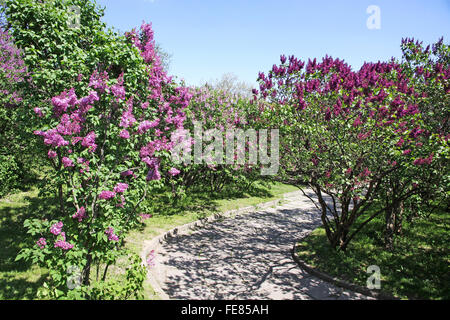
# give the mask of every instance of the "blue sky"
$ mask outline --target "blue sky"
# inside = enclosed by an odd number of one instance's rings
[[[142,21],[151,22],[155,33],[155,39],[168,52],[172,54],[170,74],[185,79],[188,84],[197,85],[212,79],[220,78],[222,74],[230,72],[235,74],[242,80],[254,85],[259,71],[268,71],[274,63],[279,63],[280,54],[293,55],[304,60],[315,57],[320,58],[326,54],[343,59],[355,68],[359,68],[365,61],[386,60],[393,56],[400,57],[400,45],[402,37],[413,37],[427,43],[436,42],[442,35],[448,44],[450,37],[450,0],[309,0],[229,0],[225,1],[209,0],[97,0],[98,5],[106,7],[104,20],[108,25],[124,32],[140,25]],[[371,4],[380,7],[380,29],[369,29],[366,24],[370,16],[366,11]]]

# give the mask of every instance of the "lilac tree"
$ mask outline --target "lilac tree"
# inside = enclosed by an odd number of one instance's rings
[[[318,199],[318,207],[328,239],[333,247],[344,251],[353,237],[368,223],[381,213],[388,212],[399,203],[419,193],[421,189],[417,179],[433,172],[441,165],[444,158],[448,157],[447,136],[429,134],[420,109],[425,94],[416,90],[417,84],[410,78],[406,69],[403,65],[393,60],[389,62],[367,63],[355,72],[345,62],[327,56],[320,62],[309,60],[307,64],[293,57],[281,56],[281,65],[274,65],[267,76],[263,73],[259,74],[260,90],[254,90],[256,107],[261,111],[260,121],[266,126],[279,127],[282,141],[281,160],[283,180],[301,186],[306,184],[313,190]],[[438,88],[444,88],[448,82],[448,73],[442,72],[429,75]],[[389,187],[389,182],[408,171],[406,178],[395,190]],[[391,197],[395,193],[395,201],[386,201],[382,194],[387,191]]]

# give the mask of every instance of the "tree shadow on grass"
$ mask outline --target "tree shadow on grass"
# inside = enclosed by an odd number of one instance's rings
[[[0,299],[10,300],[21,299],[36,299],[36,297],[38,290],[43,284],[48,274],[43,274],[35,281],[31,281],[27,279],[21,278],[14,275],[7,275],[0,278]]]
[[[31,240],[26,228],[23,225],[26,219],[38,218],[42,219],[46,217],[51,218],[52,213],[55,206],[55,200],[51,198],[42,198],[26,195],[18,202],[10,202],[2,201],[0,207],[0,297],[7,299],[33,298],[38,288],[42,283],[45,277],[42,274],[40,279],[34,282],[28,280],[25,273],[31,269],[32,263],[23,260],[15,261],[16,257],[22,248],[29,246]]]
[[[181,197],[173,197],[170,192],[162,193],[147,200],[149,204],[148,206],[154,208],[158,211],[158,214],[167,215],[172,215],[181,214],[188,211],[195,212],[199,214],[218,211],[219,206],[218,201],[223,200],[233,200],[252,197],[265,198],[269,198],[274,196],[270,189],[270,185],[258,185],[254,184],[245,190],[246,191],[240,189],[235,185],[231,184],[224,187],[224,189],[219,192],[212,192],[207,188],[202,188],[198,187],[189,190],[185,196]]]

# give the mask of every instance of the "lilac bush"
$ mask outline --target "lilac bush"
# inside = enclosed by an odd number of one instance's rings
[[[43,128],[34,132],[47,149],[48,160],[54,170],[52,179],[56,183],[64,182],[62,198],[64,205],[59,213],[59,221],[34,220],[26,222],[31,234],[42,240],[35,240],[35,246],[23,250],[19,257],[33,259],[49,268],[54,287],[63,292],[67,277],[66,270],[68,266],[77,266],[81,271],[81,285],[89,287],[91,279],[91,268],[93,264],[113,264],[121,253],[125,236],[129,230],[140,223],[142,201],[147,198],[160,183],[160,169],[170,167],[171,133],[182,128],[185,118],[184,111],[189,103],[191,95],[186,88],[176,86],[162,69],[159,58],[155,52],[153,33],[150,24],[143,24],[139,31],[134,30],[126,35],[139,54],[135,59],[142,59],[142,65],[145,70],[145,77],[139,78],[141,91],[129,93],[127,82],[136,77],[123,72],[114,80],[106,70],[98,70],[91,74],[86,95],[79,97],[75,89],[71,88],[52,98],[50,103],[40,109],[36,116]]]

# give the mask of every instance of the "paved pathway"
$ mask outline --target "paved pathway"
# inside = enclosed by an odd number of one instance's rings
[[[154,265],[149,274],[152,283],[157,283],[167,296],[172,299],[223,299],[227,300],[244,299],[368,299],[363,295],[343,290],[306,273],[292,260],[291,251],[294,243],[320,225],[320,217],[314,206],[305,196],[299,192],[292,194],[279,206],[211,223],[200,229],[168,239],[158,246],[155,252]]]

